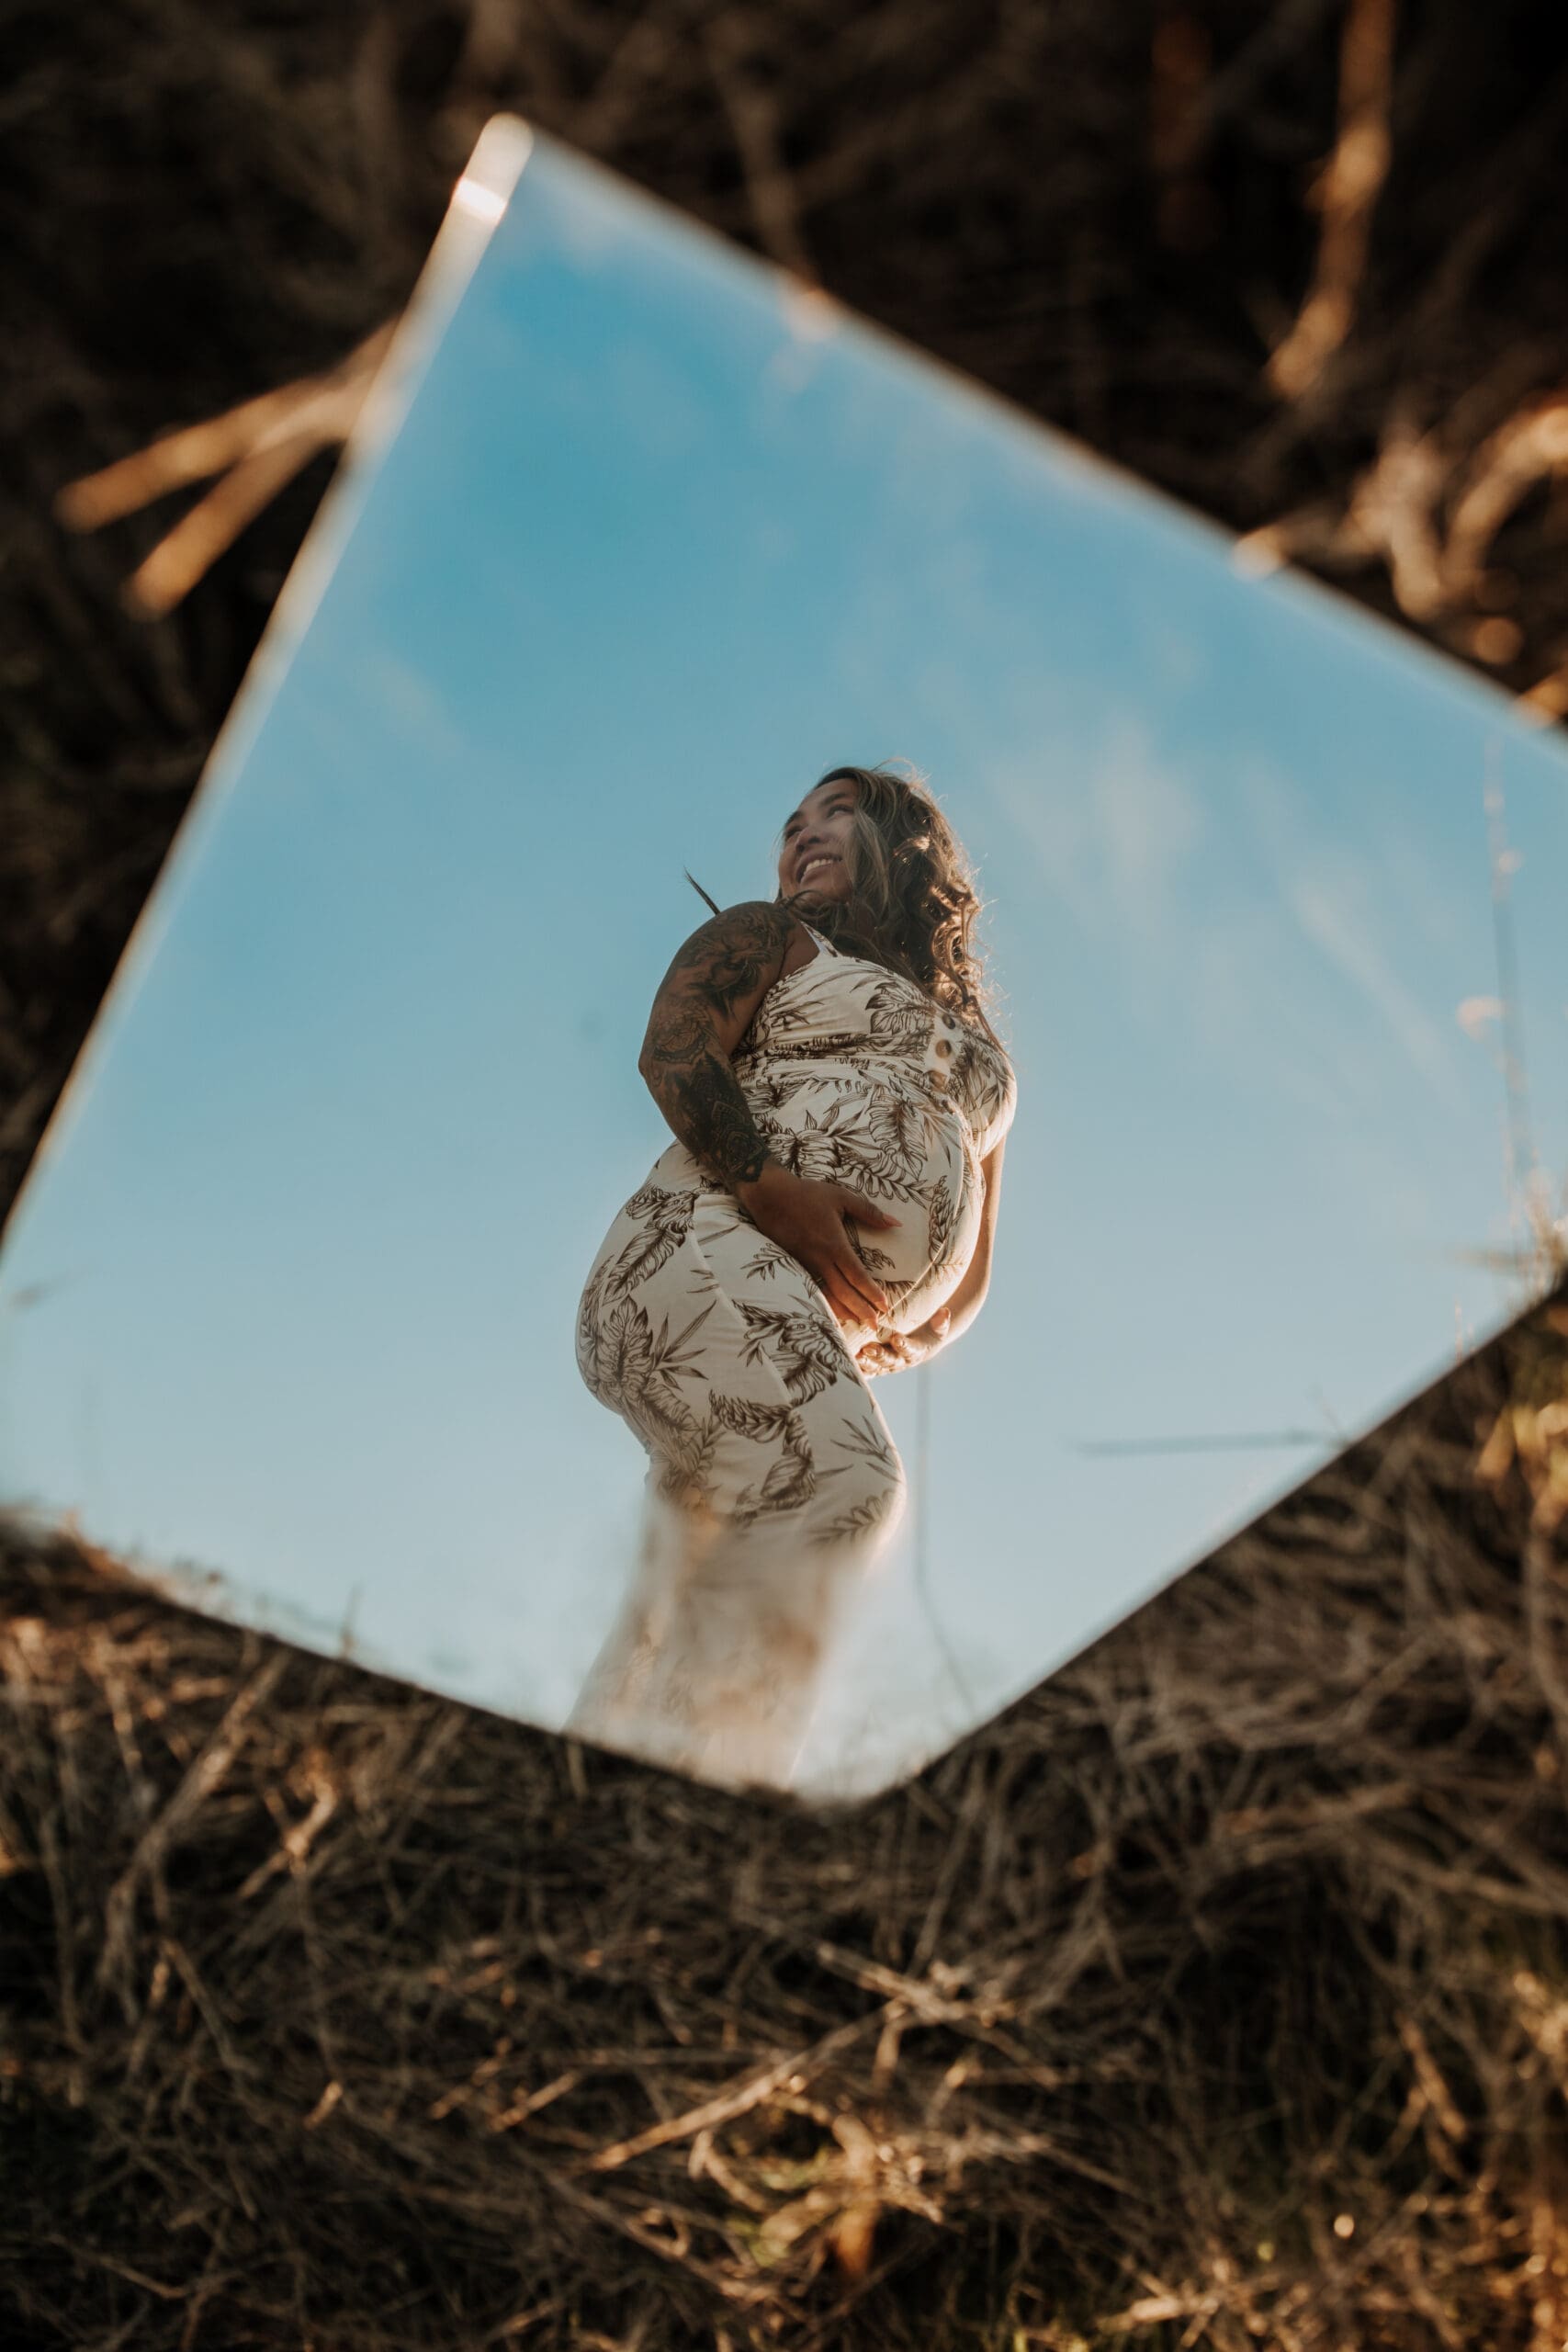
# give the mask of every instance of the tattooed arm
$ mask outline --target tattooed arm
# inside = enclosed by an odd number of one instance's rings
[[[805,1180],[772,1158],[732,1069],[731,1057],[767,989],[780,977],[796,918],[771,901],[741,902],[701,926],[678,952],[656,995],[637,1066],[678,1139],[731,1191],[756,1225],[807,1266],[841,1325],[882,1318],[890,1303],[851,1242],[845,1217],[872,1227],[895,1226],[900,1221],[856,1189],[840,1182]]]
[[[782,907],[760,900],[739,903],[701,925],[678,951],[656,993],[637,1068],[677,1137],[731,1190],[753,1183],[772,1161],[731,1066],[731,1057],[767,989],[778,979],[795,919]]]

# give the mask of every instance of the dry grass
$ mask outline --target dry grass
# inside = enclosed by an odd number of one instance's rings
[[[1568,1351],[1563,1291],[910,1788],[836,1818],[724,1797],[181,1613],[74,1546],[6,1538],[0,1566],[8,1717],[0,1769],[0,2336],[21,2348],[527,2346],[1159,2347],[1556,2349],[1568,2333],[1563,1621]],[[243,527],[207,575],[141,573],[170,614],[139,622],[120,594],[175,520],[165,503],[84,536],[59,518],[59,492],[173,433],[310,377],[328,442],[349,389],[333,371],[400,306],[476,129],[499,106],[515,108],[1233,526],[1342,578],[1351,593],[1559,713],[1568,703],[1562,154],[1568,78],[1538,6],[1343,0],[1059,0],[1052,7],[805,0],[379,0],[322,11],[288,0],[84,0],[64,16],[6,0],[0,581],[0,1199],[19,1180],[327,477],[330,448],[284,486],[287,434],[218,506]]]
[[[952,2346],[1487,2347],[1547,2352],[1568,2331],[1567,1558],[1558,1510],[1568,1487],[1568,1282],[1504,1336],[908,1788],[839,1814],[721,1795],[179,1611],[66,1543],[8,1547],[0,1572],[8,1716],[0,1763],[0,1918],[7,1957],[0,2273],[19,2344],[333,2346]]]

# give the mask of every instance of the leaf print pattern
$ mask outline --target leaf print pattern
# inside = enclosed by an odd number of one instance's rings
[[[816,1395],[841,1376],[843,1349],[836,1328],[815,1312],[761,1306],[743,1298],[737,1302],[748,1330],[739,1349],[742,1361],[753,1365],[772,1359],[782,1372],[784,1389],[795,1405]]]
[[[841,1330],[818,1282],[679,1141],[672,1141],[614,1218],[582,1286],[576,1319],[576,1361],[590,1393],[626,1421],[649,1457],[637,1572],[567,1726],[582,1736],[732,1784],[787,1784],[844,1611],[905,1510],[907,1477],[886,1421],[853,1359],[871,1326]],[[893,1228],[845,1224],[852,1247],[885,1289],[894,1327],[909,1330],[953,1292],[974,1252],[981,1210],[980,1161],[1012,1121],[1017,1091],[1008,1057],[899,975],[836,950],[816,933],[818,955],[767,990],[731,1064],[771,1155],[802,1177],[846,1183],[900,1219]]]
[[[695,1190],[670,1193],[649,1184],[628,1205],[634,1215],[647,1219],[616,1261],[608,1279],[611,1294],[624,1297],[654,1273],[674,1251],[689,1231],[698,1194]],[[646,1204],[640,1209],[635,1205],[637,1201]]]
[[[742,1272],[748,1281],[764,1279],[783,1267],[795,1267],[797,1263],[787,1250],[767,1237],[760,1237],[757,1248],[743,1263]]]
[[[949,1185],[944,1178],[932,1188],[929,1202],[927,1248],[932,1268],[940,1272],[947,1267],[955,1224],[954,1204]]]
[[[923,1054],[930,1038],[935,1008],[921,991],[916,990],[896,975],[872,989],[866,999],[871,1037],[881,1052],[911,1057]]]

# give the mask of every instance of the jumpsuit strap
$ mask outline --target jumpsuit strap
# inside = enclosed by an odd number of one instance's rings
[[[803,926],[824,951],[832,956],[839,953],[825,937],[812,926],[803,922]]]

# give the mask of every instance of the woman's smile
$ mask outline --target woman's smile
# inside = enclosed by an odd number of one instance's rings
[[[811,889],[841,898],[849,886],[843,853],[852,834],[855,787],[850,780],[838,777],[814,788],[785,823],[778,868],[781,891]],[[839,842],[842,846],[838,852],[824,845],[828,842]]]

